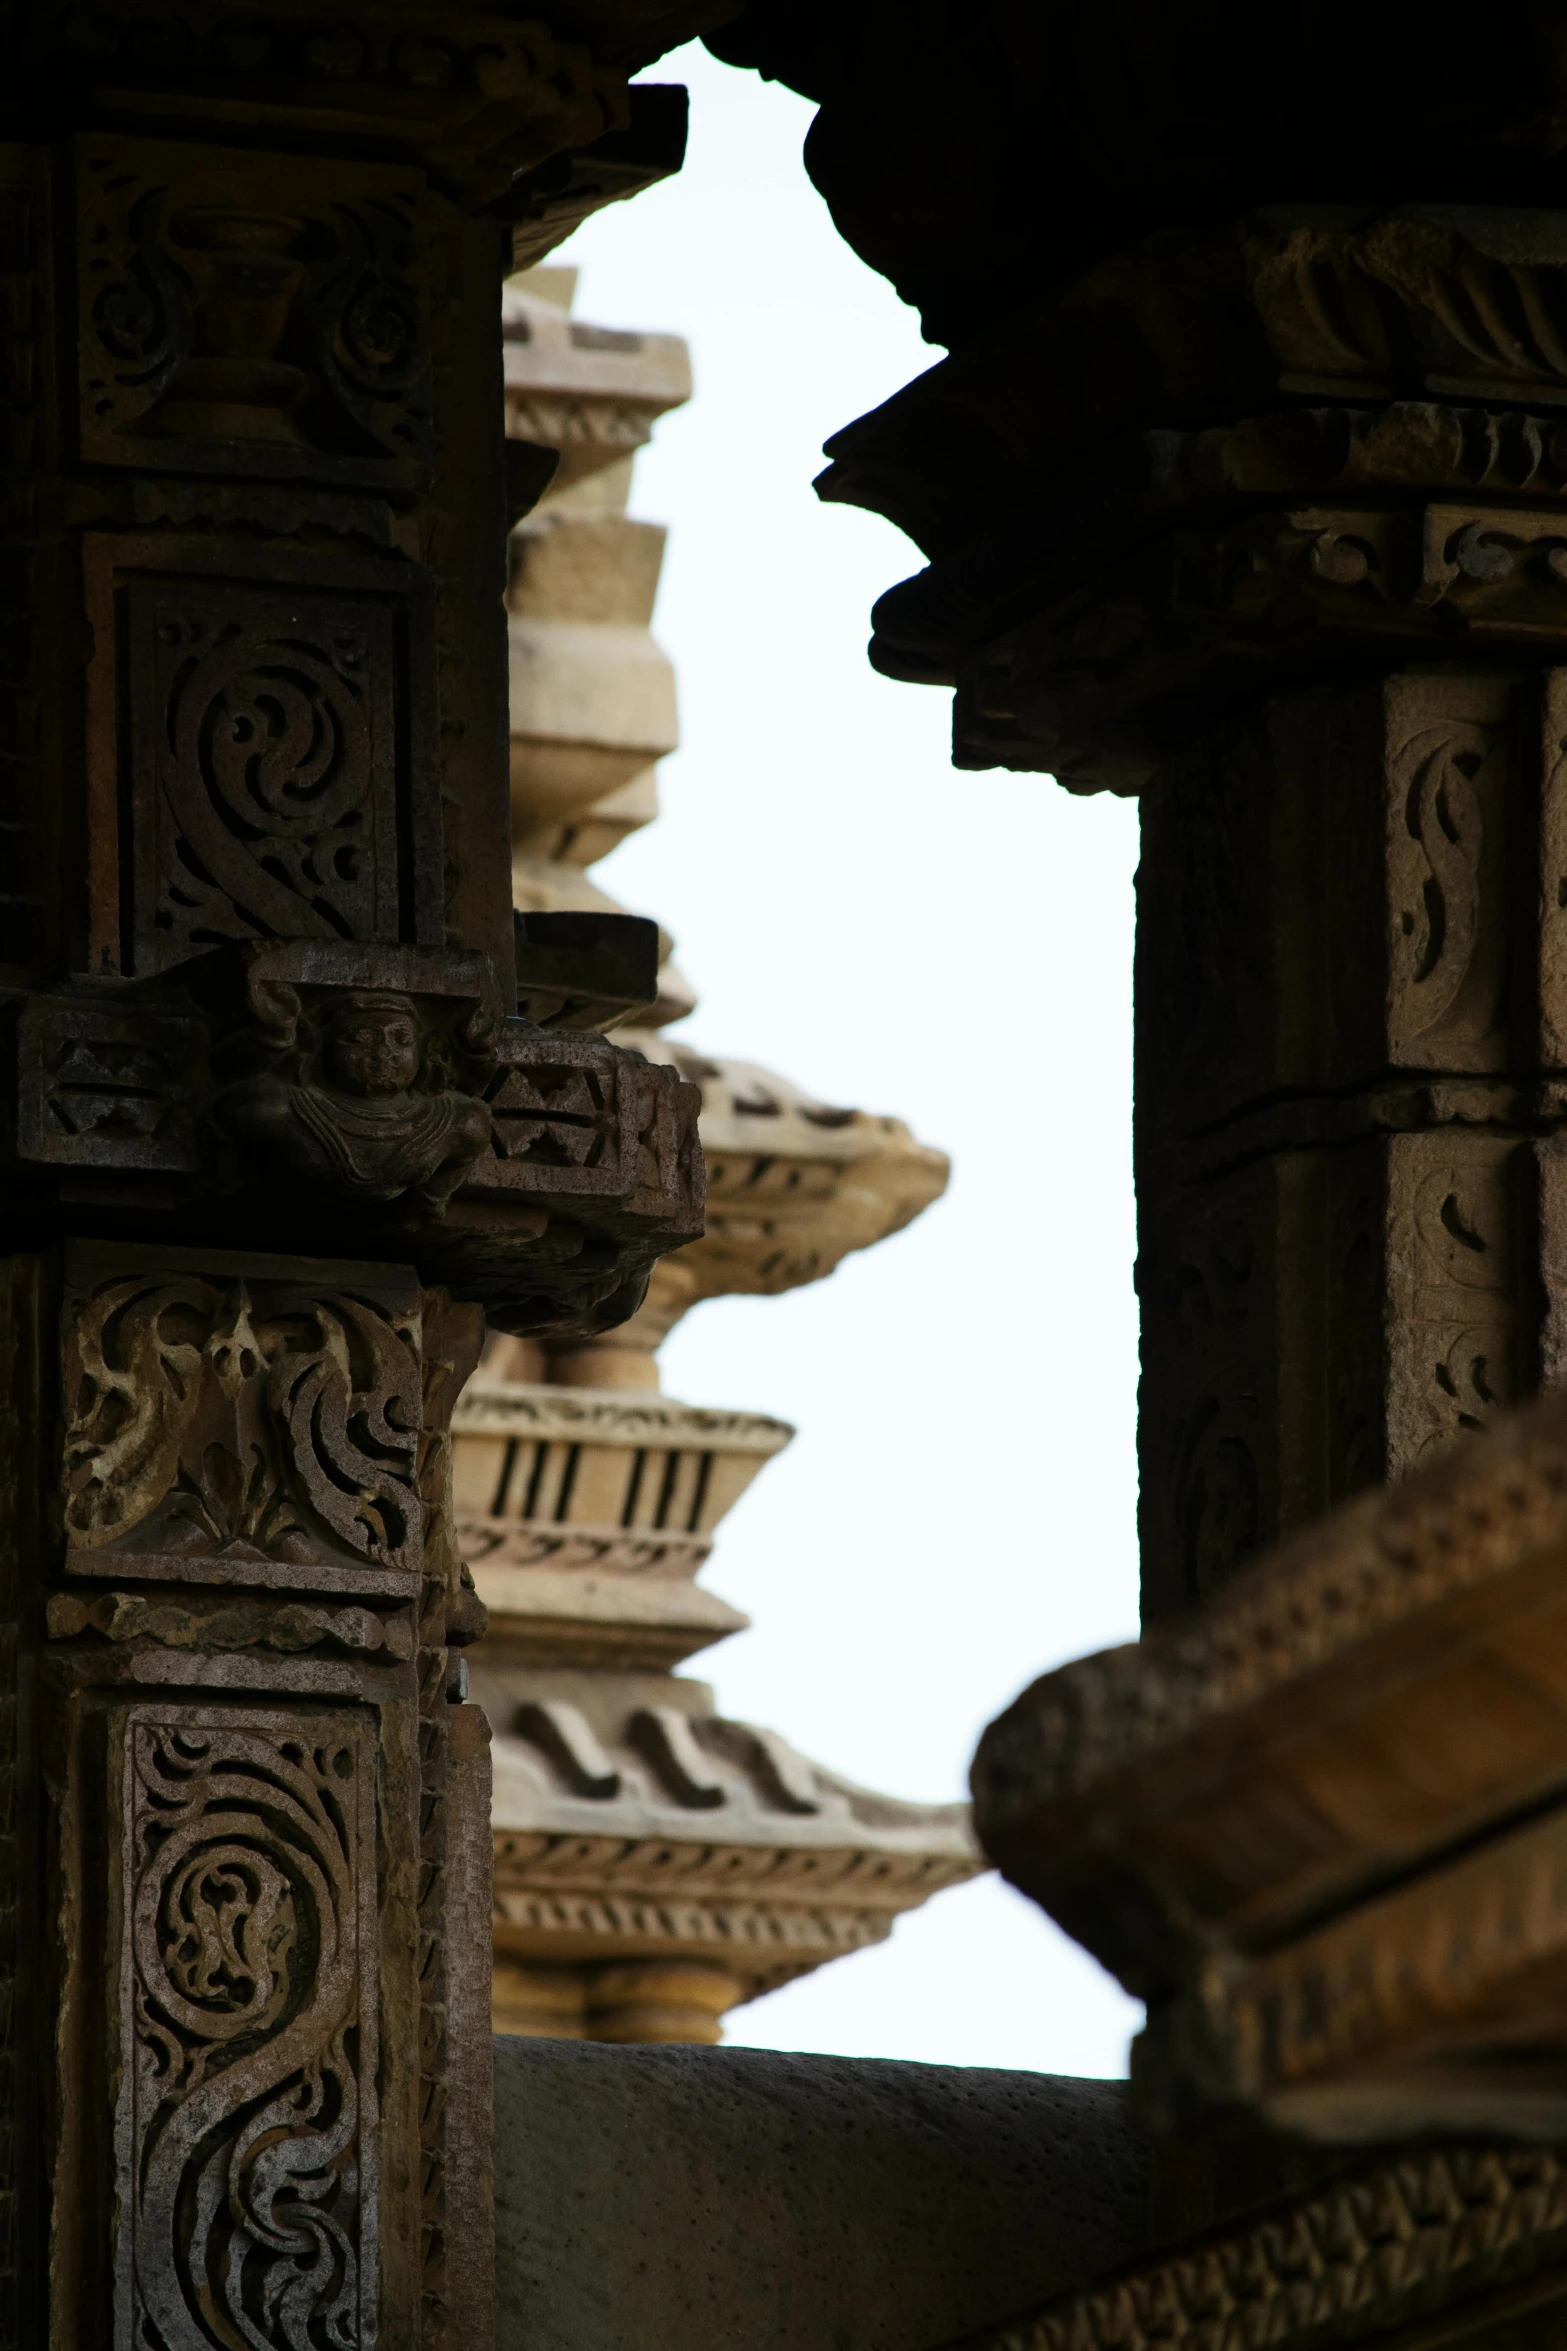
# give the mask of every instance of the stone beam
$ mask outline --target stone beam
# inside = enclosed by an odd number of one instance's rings
[[[1040,1679],[986,1732],[975,1761],[976,1825],[989,1852],[1150,2006],[1133,2073],[1148,2107],[1167,2127],[1225,2111],[1340,2145],[1436,2130],[1555,2140],[1567,2125],[1567,1914],[1562,1907],[1567,1668],[1567,1403],[1553,1396],[1390,1489],[1364,1497],[1235,1581],[1204,1613]]]

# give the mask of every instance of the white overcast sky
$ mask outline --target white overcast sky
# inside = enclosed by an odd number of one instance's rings
[[[692,344],[697,393],[640,458],[632,511],[671,526],[655,633],[678,666],[683,745],[662,767],[663,817],[595,871],[622,902],[663,919],[702,1002],[680,1032],[705,1048],[766,1064],[830,1101],[900,1114],[956,1163],[949,1195],[906,1233],[784,1299],[715,1301],[697,1309],[665,1347],[665,1386],[682,1400],[780,1413],[801,1432],[726,1521],[705,1580],[755,1619],[753,1630],[692,1661],[728,1712],[775,1727],[816,1758],[889,1794],[959,1797],[980,1729],[1036,1671],[1135,1633],[1135,1319],[1130,1141],[1130,995],[1135,809],[1106,798],[1075,800],[1044,777],[957,774],[948,764],[949,695],[880,680],[863,657],[871,602],[921,559],[888,523],[813,498],[821,441],[938,358],[891,291],[839,241],[799,159],[810,106],[691,47],[655,70],[692,88],[692,142],[682,176],[596,218],[552,259],[581,267],[576,314],[601,325],[679,332]],[[1086,1955],[994,1877],[941,1896],[880,1946],[736,2013],[727,2038],[740,2044],[1086,2073],[1120,2073],[1138,2011]]]

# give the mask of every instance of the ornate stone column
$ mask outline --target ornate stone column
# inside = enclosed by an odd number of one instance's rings
[[[537,250],[591,205],[667,169],[667,94],[628,101],[624,76],[675,31],[657,7],[601,7],[575,46],[536,24],[375,5],[344,18],[120,6],[11,12],[0,155],[5,321],[0,821],[5,831],[0,1585],[0,2340],[33,2346],[439,2345],[488,2339],[488,1754],[459,1653],[484,1620],[451,1538],[448,1418],[485,1328],[583,1334],[634,1309],[655,1255],[701,1230],[691,1090],[596,1036],[557,1039],[518,1013],[507,861],[499,284],[516,236]]]

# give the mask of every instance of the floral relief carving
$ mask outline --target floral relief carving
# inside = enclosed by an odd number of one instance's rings
[[[355,1716],[166,1707],[135,1710],[125,1727],[120,2079],[117,2123],[119,2336],[142,2351],[345,2350],[374,2342],[377,2286],[377,1998],[373,1749]]]
[[[168,1574],[297,1583],[337,1561],[414,1574],[422,1559],[422,1520],[414,1474],[421,1421],[420,1311],[417,1291],[400,1298],[182,1270],[177,1267],[102,1278],[68,1300],[64,1334],[64,1518],[71,1565],[80,1572]]]

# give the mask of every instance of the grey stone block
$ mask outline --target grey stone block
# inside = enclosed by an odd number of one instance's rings
[[[500,2037],[496,2042],[497,2351],[930,2351],[1087,2281],[1136,2253],[1146,2241],[1147,2157],[1119,2084],[994,2070],[699,2047],[629,2048]]]

